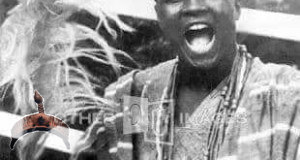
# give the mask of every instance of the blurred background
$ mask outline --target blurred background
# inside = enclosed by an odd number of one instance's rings
[[[120,60],[128,66],[143,68],[149,67],[155,65],[160,62],[165,61],[174,57],[174,51],[167,41],[163,37],[155,21],[144,20],[131,17],[121,17],[124,21],[135,28],[137,32],[131,33],[120,33],[118,40],[110,40],[112,44],[116,47],[126,51],[136,60],[139,66],[135,66],[131,64],[127,64],[126,60]],[[261,57],[263,61],[267,62],[284,63],[292,65],[300,65],[300,55],[299,57],[300,45],[296,42],[292,42],[276,39],[271,39],[267,37],[263,37],[239,34],[238,37],[240,43],[247,45],[248,49],[253,55]],[[300,14],[300,0],[241,0],[242,6],[245,7],[254,9],[295,14]],[[84,12],[81,12],[73,16],[74,20],[89,26],[93,28],[97,25],[94,17]],[[17,0],[0,0],[0,24],[2,23],[7,15],[7,11],[17,4]]]

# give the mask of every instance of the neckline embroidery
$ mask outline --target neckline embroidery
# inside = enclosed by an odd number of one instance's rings
[[[207,100],[211,96],[216,96],[221,93],[222,98],[217,108],[215,116],[211,126],[210,127],[211,132],[209,133],[207,146],[208,150],[205,154],[205,157],[212,160],[217,158],[220,147],[224,141],[225,137],[225,133],[228,126],[228,122],[235,112],[239,104],[247,78],[251,68],[252,62],[252,56],[247,52],[246,47],[241,45],[237,45],[238,51],[233,64],[232,70],[229,77],[224,80],[205,98],[204,98],[203,102]],[[160,138],[158,135],[156,139],[156,143],[157,159],[159,160],[166,159],[170,159],[172,156],[172,152],[173,146],[168,145],[164,145],[160,143]],[[176,78],[171,78],[169,84],[165,87],[162,95],[161,100],[165,100],[167,98],[173,98],[176,90]],[[176,65],[175,63],[171,77],[176,77],[177,73],[178,59],[177,57]],[[159,117],[157,124],[158,133],[160,128],[165,122],[162,122]],[[219,89],[219,86],[225,82],[225,85],[221,91]],[[163,105],[160,105],[160,109],[164,111]],[[222,118],[216,117],[218,115],[222,115]],[[161,112],[158,116],[163,116]],[[225,122],[220,124],[220,121]],[[175,128],[173,123],[172,127]],[[174,128],[172,131],[174,132]],[[215,121],[218,120],[218,122]]]

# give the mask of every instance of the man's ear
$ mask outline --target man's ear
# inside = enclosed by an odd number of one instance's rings
[[[161,12],[160,8],[158,7],[160,7],[157,3],[159,2],[156,2],[155,6],[154,6],[156,13],[157,17],[157,21],[160,22],[161,20],[162,13]],[[162,27],[161,25],[160,27]],[[160,23],[159,24],[160,26]]]
[[[163,29],[167,26],[163,25],[165,24],[160,22],[162,22],[162,17],[164,17],[165,12],[164,14],[161,8],[162,7],[159,3],[158,5],[159,1],[158,3],[157,1],[154,7],[156,12],[157,18],[158,23],[160,28]]]
[[[234,0],[234,7],[235,9],[234,14],[234,18],[235,20],[239,20],[241,13],[241,7],[240,0]]]

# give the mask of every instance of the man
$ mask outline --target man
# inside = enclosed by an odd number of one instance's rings
[[[237,45],[236,38],[235,22],[240,16],[240,6],[238,0],[157,0],[155,7],[159,24],[164,33],[178,48],[178,58],[161,64],[153,68],[142,71],[134,71],[122,77],[115,83],[106,88],[106,98],[113,101],[108,108],[110,115],[105,114],[102,110],[97,121],[88,129],[86,134],[78,144],[74,157],[81,159],[88,155],[93,158],[106,159],[198,159],[203,160],[228,159],[232,160],[239,159],[296,159],[300,158],[297,151],[299,146],[300,126],[298,106],[300,105],[299,94],[300,74],[294,69],[288,66],[269,64],[264,64],[257,58],[252,58],[243,46]],[[128,109],[126,96],[133,96],[147,99],[149,104],[159,102],[156,108],[150,105],[142,108],[148,110],[148,115],[142,114],[149,124],[137,126],[132,126],[129,130],[125,123]],[[128,118],[137,119],[134,114]],[[135,111],[131,113],[140,114]]]

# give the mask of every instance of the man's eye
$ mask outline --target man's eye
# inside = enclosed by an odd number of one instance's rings
[[[183,0],[164,0],[165,3],[176,3],[181,1]]]

